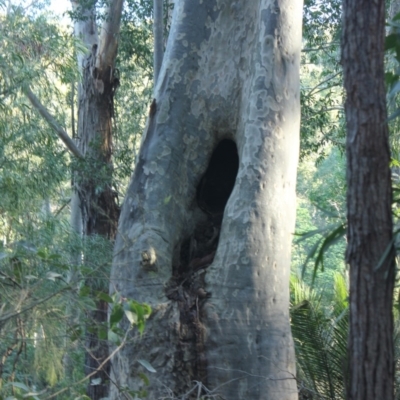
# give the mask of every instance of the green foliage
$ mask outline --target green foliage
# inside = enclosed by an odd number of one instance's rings
[[[114,171],[114,186],[122,198],[128,182],[131,176],[139,146],[141,135],[143,131],[148,113],[148,108],[152,100],[153,93],[152,24],[152,12],[153,2],[149,0],[142,0],[138,1],[128,0],[123,12],[117,61],[117,65],[120,75],[121,85],[116,93],[115,108],[116,123],[114,127],[114,150],[113,157],[116,167]]]
[[[20,241],[12,243],[3,249],[1,256],[0,267],[2,272],[0,281],[1,291],[0,332],[1,338],[0,353],[4,361],[4,368],[1,372],[0,379],[7,381],[26,382],[29,386],[54,385],[63,373],[62,358],[65,351],[64,339],[65,329],[65,308],[73,288],[68,280],[68,270],[67,257],[52,252],[55,246],[48,246],[39,248],[32,242]],[[7,385],[1,392],[7,389]]]
[[[344,129],[343,106],[342,71],[340,63],[340,37],[341,15],[341,2],[337,0],[324,1],[316,0],[307,0],[304,5],[303,26],[303,33],[304,47],[302,53],[301,82],[301,106],[302,114],[301,137],[301,158],[314,154],[318,154],[321,160],[325,157],[326,147],[332,144],[343,150],[344,144]]]
[[[313,258],[315,259],[313,272],[312,275],[312,283],[314,283],[319,267],[322,273],[324,270],[324,259],[327,253],[331,246],[333,246],[343,239],[346,231],[346,226],[343,224],[338,224],[340,225],[330,227],[324,232],[320,230],[316,230],[307,232],[299,235],[301,239],[298,239],[296,243],[298,244],[307,239],[315,235],[322,235],[322,237],[318,238],[316,242],[310,250],[305,261],[303,268],[302,275],[304,275],[305,269],[309,260]]]
[[[122,20],[123,20],[120,33],[121,37],[121,45],[119,48],[118,60],[130,60],[130,63],[125,64],[125,68],[135,69],[139,68],[146,72],[147,78],[152,78],[152,67],[153,63],[152,52],[152,22],[153,2],[149,0],[134,1],[128,0],[123,12]]]
[[[122,336],[122,332],[119,326],[119,322],[123,319],[124,314],[132,326],[136,326],[141,336],[143,334],[146,320],[150,315],[152,311],[150,305],[139,303],[132,299],[125,298],[121,298],[118,294],[114,294],[112,300],[112,307],[110,315],[110,326],[108,334],[109,339],[117,345],[121,344]]]
[[[18,92],[18,88],[25,83],[38,83],[41,88],[54,88],[54,78],[59,79],[60,83],[68,83],[77,79],[77,70],[74,49],[82,50],[82,46],[67,33],[61,30],[43,14],[32,16],[26,15],[21,8],[15,8],[13,12],[1,17],[0,32],[2,37],[0,57],[0,99],[3,104],[7,97]]]
[[[293,275],[291,279],[291,313],[292,331],[295,343],[298,367],[298,376],[303,392],[329,399],[340,399],[344,398],[347,365],[348,306],[348,291],[346,278],[337,272],[334,276],[333,298],[327,307],[322,300],[323,292],[311,289],[302,281]]]
[[[64,393],[56,398],[84,398],[84,371],[85,328],[99,300],[106,302],[111,309],[122,307],[122,316],[142,334],[151,308],[132,299],[112,298],[100,288],[108,286],[113,244],[97,235],[83,239],[72,232],[69,224],[71,172],[74,168],[82,168],[94,178],[99,188],[112,171],[99,169],[88,160],[82,163],[74,162],[55,134],[30,105],[20,89],[27,83],[65,129],[74,131],[71,106],[75,102],[74,93],[79,77],[75,55],[83,50],[82,44],[61,28],[43,10],[37,9],[27,14],[22,7],[15,7],[6,15],[0,14],[0,191],[0,315],[0,398],[44,398],[57,391]],[[136,45],[138,49],[142,46],[142,56],[130,57],[127,52],[118,59],[121,83],[116,99],[115,108],[114,183],[122,198],[130,176],[152,88],[151,75],[150,24],[138,18],[136,28],[135,43],[127,32],[121,47]],[[124,343],[126,333],[121,327],[121,321],[113,315],[112,324],[92,327],[101,340],[107,340],[112,344]],[[86,286],[90,279],[91,287]]]
[[[386,55],[385,60],[385,80],[387,92],[389,122],[391,149],[392,155],[395,159],[399,159],[400,150],[399,145],[398,135],[400,124],[399,120],[400,112],[399,103],[400,81],[400,17],[400,13],[388,21],[388,34],[385,40],[385,51]]]
[[[290,284],[291,294],[291,307],[290,311],[292,330],[295,345],[299,386],[305,398],[326,399],[344,399],[346,383],[348,379],[348,368],[347,345],[349,325],[349,312],[348,305],[349,289],[346,275],[336,272],[333,277],[333,296],[326,296],[326,289],[312,289],[299,277],[292,275]],[[399,311],[394,309],[394,338],[395,360],[399,360],[400,344],[400,328]],[[395,377],[397,383],[395,398],[400,398],[398,387],[400,380],[399,368],[396,368]]]
[[[304,277],[304,281],[293,276],[291,280],[291,317],[298,369],[299,387],[306,398],[325,398],[336,399],[344,397],[343,369],[346,365],[347,321],[347,289],[343,295],[344,280],[338,271],[344,271],[344,256],[345,188],[343,151],[345,134],[343,108],[342,70],[340,64],[341,2],[337,0],[327,1],[305,0],[303,31],[304,48],[302,54],[301,81],[301,104],[302,114],[300,163],[297,186],[298,198],[296,232],[292,254],[292,270]],[[307,267],[312,260],[313,267]],[[317,288],[312,289],[306,283]]]
[[[0,394],[8,394],[13,386],[1,385],[1,381],[22,382],[32,388],[56,388],[68,379],[75,380],[83,377],[83,361],[74,366],[71,377],[66,376],[66,358],[76,358],[83,354],[85,325],[88,311],[94,310],[98,299],[106,301],[112,309],[109,326],[95,327],[100,339],[119,345],[123,342],[126,332],[119,326],[124,315],[131,325],[135,325],[141,335],[144,331],[146,319],[151,315],[151,308],[147,305],[115,295],[111,298],[108,294],[100,291],[93,292],[93,287],[89,288],[83,283],[92,275],[108,278],[99,261],[97,242],[93,253],[93,243],[85,249],[86,261],[82,265],[74,266],[67,240],[71,240],[69,229],[55,223],[54,235],[47,245],[38,248],[34,242],[22,241],[5,246],[0,254],[0,304],[0,356],[4,361],[4,367],[0,372]],[[64,241],[56,240],[63,232],[65,236]],[[43,243],[43,237],[36,242]]]
[[[303,23],[303,34],[307,41],[314,46],[331,45],[332,40],[337,46],[340,41],[342,12],[341,11],[341,0],[328,0],[324,1],[318,0],[305,0],[304,4]]]
[[[316,283],[319,287],[332,287],[331,283],[335,272],[344,270],[345,230],[345,189],[344,160],[338,150],[334,149],[326,153],[326,157],[316,165],[317,155],[303,159],[300,164],[298,174],[298,183],[297,187],[298,195],[296,234],[294,238],[292,257],[292,269],[303,276],[308,285]],[[312,261],[313,267],[308,266]]]

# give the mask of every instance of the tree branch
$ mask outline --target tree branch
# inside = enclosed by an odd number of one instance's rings
[[[328,43],[315,48],[304,48],[303,47],[302,52],[307,52],[320,51],[320,50],[329,48],[333,46],[340,45],[340,42],[338,41],[335,41]]]
[[[318,88],[324,84],[328,82],[337,76],[343,73],[341,72],[343,71],[338,71],[338,72],[330,76],[326,79],[321,82],[320,82],[309,91],[307,95],[309,96]]]
[[[106,15],[107,15],[106,19],[103,23],[100,36],[98,53],[97,54],[96,66],[99,70],[103,70],[111,66],[113,70],[118,47],[118,38],[120,29],[120,25],[122,13],[122,9],[124,0],[111,0]]]
[[[55,119],[48,111],[31,90],[27,85],[23,90],[26,95],[32,104],[46,121],[55,131],[59,137],[64,143],[70,152],[75,156],[80,159],[84,158],[83,154],[70,137],[59,125]]]

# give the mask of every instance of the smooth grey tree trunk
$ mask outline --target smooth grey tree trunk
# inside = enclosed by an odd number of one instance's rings
[[[295,219],[295,188],[299,141],[299,59],[301,44],[302,2],[297,0],[230,0],[181,1],[175,3],[172,26],[137,164],[123,207],[116,243],[111,279],[111,291],[120,293],[122,301],[129,298],[152,304],[153,312],[147,323],[143,337],[136,336],[112,359],[112,399],[131,398],[122,389],[134,391],[146,388],[149,399],[170,398],[199,398],[199,393],[219,396],[225,399],[249,399],[288,400],[297,398],[294,352],[289,321],[289,289],[290,251]],[[144,359],[155,368],[156,373],[148,372],[142,365]],[[148,388],[143,384],[140,373],[145,373],[151,381]],[[127,328],[129,323],[125,319],[120,327]]]
[[[348,387],[347,400],[372,400],[381,399],[390,400],[394,398],[394,358],[392,305],[395,273],[394,252],[392,237],[392,202],[389,137],[388,131],[384,77],[385,1],[353,0],[344,0],[343,5],[344,20],[343,29],[343,57],[344,83],[347,96],[345,105],[347,128],[346,152],[347,156],[347,201],[348,235],[347,261],[350,266],[350,328],[349,343],[350,381]]]

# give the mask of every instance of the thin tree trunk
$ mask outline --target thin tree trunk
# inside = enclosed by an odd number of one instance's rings
[[[110,2],[99,38],[95,18],[95,1],[89,8],[81,7],[79,2],[72,1],[74,9],[83,12],[83,19],[75,23],[75,34],[83,39],[89,51],[88,56],[77,58],[82,71],[82,81],[78,89],[79,108],[78,113],[78,141],[80,150],[85,157],[83,169],[74,173],[75,189],[79,197],[83,233],[84,237],[99,235],[109,240],[114,241],[119,212],[112,186],[112,126],[114,93],[120,83],[115,68],[119,30],[123,1],[115,0]],[[89,374],[98,368],[108,356],[108,345],[106,341],[99,338],[99,331],[106,328],[108,307],[105,301],[97,300],[97,309],[88,315],[89,325],[86,335],[85,373]],[[110,364],[106,363],[92,378],[87,387],[87,394],[92,400],[108,397],[109,385]],[[108,291],[108,282],[102,277],[94,276],[86,283],[94,290]]]
[[[346,105],[347,139],[347,189],[348,237],[347,260],[350,266],[350,331],[349,342],[350,376],[347,398],[353,400],[362,400],[393,399],[393,384],[394,374],[392,306],[394,275],[394,254],[392,242],[392,234],[390,156],[385,96],[384,75],[385,1],[353,0],[344,0],[343,55],[344,81],[347,94]]]
[[[115,202],[115,197],[112,187],[112,165],[111,161],[112,149],[112,116],[113,84],[107,79],[104,84],[100,84],[94,74],[96,55],[95,50],[84,65],[81,95],[79,103],[78,132],[80,139],[80,147],[89,162],[83,172],[76,172],[75,177],[76,189],[79,197],[83,223],[83,233],[86,238],[95,235],[100,235],[106,239],[114,240],[118,218],[118,209]],[[108,345],[106,341],[99,338],[99,331],[107,326],[107,303],[102,300],[98,300],[96,310],[88,314],[88,330],[86,334],[86,342],[85,373],[90,374],[108,357]],[[108,362],[103,369],[93,376],[87,388],[87,395],[92,399],[100,399],[108,396],[110,365]],[[86,283],[92,288],[94,296],[96,290],[108,292],[106,277],[95,274]],[[90,384],[101,379],[101,384]]]
[[[110,290],[119,292],[122,297],[150,303],[154,308],[142,338],[134,338],[113,359],[113,379],[120,388],[128,387],[132,390],[148,390],[148,400],[163,398],[197,398],[202,394],[233,400],[244,399],[292,400],[297,398],[294,353],[289,321],[289,292],[290,248],[295,218],[295,186],[299,139],[299,66],[302,2],[297,0],[223,2],[218,0],[205,0],[197,2],[176,1],[168,44],[134,175],[124,203],[116,243]],[[155,368],[156,373],[150,373],[142,367],[144,359]],[[145,373],[150,380],[149,388],[144,385],[140,373]],[[118,387],[112,387],[111,399],[119,399]]]

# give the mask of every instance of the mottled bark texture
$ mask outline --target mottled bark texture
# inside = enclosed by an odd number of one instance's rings
[[[74,174],[74,188],[79,198],[80,213],[82,220],[82,232],[85,237],[97,235],[114,241],[119,212],[112,186],[112,136],[113,106],[114,94],[119,84],[115,69],[115,61],[117,53],[117,44],[123,0],[112,0],[109,5],[99,38],[97,31],[95,7],[96,2],[71,1],[74,9],[81,17],[75,24],[75,35],[83,40],[88,49],[88,55],[78,57],[79,66],[82,71],[82,80],[78,89],[78,146],[85,159]],[[107,327],[107,303],[99,299],[96,305],[97,309],[87,314],[88,324],[86,335],[85,374],[92,374],[109,355],[107,342],[99,339],[98,331]],[[94,400],[108,397],[109,390],[110,364],[108,363],[99,371],[93,375],[87,386],[87,395]],[[96,274],[85,283],[94,291],[99,290],[107,292],[107,283],[106,276],[102,277]],[[93,380],[98,381],[100,377],[100,384],[92,384]]]
[[[198,393],[219,395],[226,399],[258,399],[281,400],[296,399],[295,362],[289,319],[289,284],[290,250],[295,218],[295,181],[299,142],[299,55],[300,51],[302,2],[298,0],[240,0],[236,1],[218,0],[182,1],[176,1],[171,30],[136,168],[123,206],[116,243],[111,279],[111,291],[153,305],[153,311],[142,338],[134,337],[112,360],[112,399],[124,398],[119,389],[137,390],[145,387],[139,375],[144,372],[150,379],[148,399],[171,398],[198,398]],[[157,372],[147,372],[139,362],[140,358],[150,362]]]
[[[393,335],[392,306],[394,271],[394,253],[392,247],[391,180],[389,165],[390,159],[384,80],[385,0],[344,0],[343,53],[344,83],[347,95],[346,102],[347,140],[347,170],[348,238],[347,261],[350,266],[350,334],[349,339],[350,379],[347,398],[353,400],[393,399]]]

